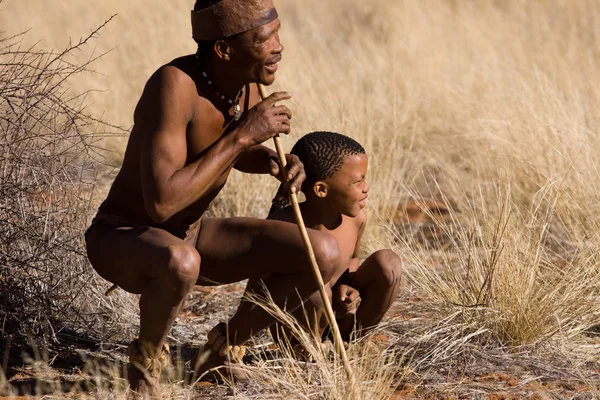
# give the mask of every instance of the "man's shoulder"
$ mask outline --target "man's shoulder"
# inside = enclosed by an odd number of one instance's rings
[[[187,89],[191,92],[195,87],[195,82],[192,75],[193,71],[190,65],[189,55],[184,57],[181,57],[159,67],[150,77],[146,85],[146,90],[175,90],[179,91]]]
[[[152,74],[144,87],[144,94],[153,96],[159,93],[176,92],[180,95],[184,93],[194,93],[196,85],[192,76],[193,71],[190,67],[189,56],[185,56],[176,59],[159,67]]]
[[[191,121],[194,115],[202,115],[209,120],[212,115],[218,117],[215,106],[197,89],[196,80],[195,57],[192,61],[193,56],[186,56],[174,60],[169,63],[163,65],[156,70],[148,80],[145,86],[138,106],[142,109],[153,109],[153,107],[164,107],[177,110],[181,115],[185,115]]]

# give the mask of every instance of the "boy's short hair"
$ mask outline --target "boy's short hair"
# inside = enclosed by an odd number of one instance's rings
[[[325,131],[316,131],[308,134],[299,139],[293,147],[291,153],[297,155],[304,165],[306,176],[305,182],[312,184],[318,181],[326,179],[330,177],[342,167],[345,157],[357,154],[365,154],[364,148],[356,141],[342,134]]]

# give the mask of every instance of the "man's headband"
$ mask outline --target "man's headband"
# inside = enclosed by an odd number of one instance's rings
[[[226,38],[247,31],[275,20],[278,16],[272,0],[222,0],[203,10],[191,12],[193,38],[197,40],[208,41],[212,41]]]

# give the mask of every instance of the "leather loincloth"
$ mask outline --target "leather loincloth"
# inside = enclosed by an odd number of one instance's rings
[[[99,224],[108,224],[116,227],[131,228],[147,228],[151,227],[155,228],[162,229],[185,241],[187,243],[195,247],[200,233],[202,222],[202,217],[191,224],[184,224],[174,227],[151,226],[131,222],[127,218],[109,213],[99,210],[86,231],[85,234],[86,237],[91,228]]]

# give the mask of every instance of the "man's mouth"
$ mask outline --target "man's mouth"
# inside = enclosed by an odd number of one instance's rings
[[[273,74],[277,71],[278,67],[278,64],[276,63],[272,64],[267,64],[266,63],[265,68],[269,73]]]
[[[276,72],[278,68],[278,64],[281,60],[282,57],[279,55],[265,64],[265,69],[270,73],[274,73]]]

